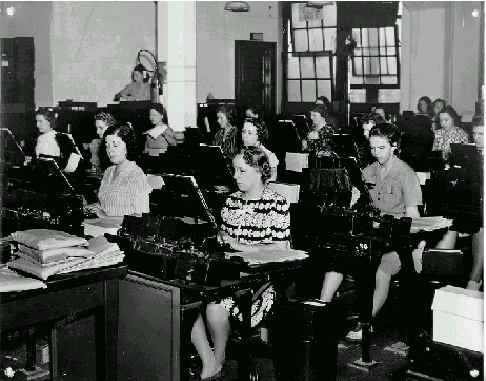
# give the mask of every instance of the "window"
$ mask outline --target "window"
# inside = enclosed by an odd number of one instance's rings
[[[333,53],[337,29],[336,24],[337,10],[335,2],[320,9],[308,8],[305,3],[292,3],[290,9],[290,17],[288,21],[287,50],[287,69],[286,73],[287,89],[287,102],[314,102],[318,96],[324,96],[331,100],[334,90],[335,76],[334,70],[336,59]]]

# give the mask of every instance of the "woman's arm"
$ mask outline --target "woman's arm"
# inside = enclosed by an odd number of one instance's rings
[[[420,217],[420,214],[417,206],[413,206],[411,207],[407,207],[406,210],[405,215],[406,217],[410,217],[415,218]]]
[[[261,250],[272,250],[279,249],[283,250],[290,249],[290,245],[289,241],[275,241],[269,244],[246,244],[238,242],[235,238],[230,237],[227,233],[221,231],[218,235],[218,239],[219,239],[221,243],[225,243],[230,245],[233,249],[244,252],[251,252]]]
[[[169,127],[168,127],[164,134],[164,136],[170,146],[176,146],[178,142],[177,141],[176,135],[174,131]]]

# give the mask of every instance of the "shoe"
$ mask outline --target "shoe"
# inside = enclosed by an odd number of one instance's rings
[[[358,324],[355,330],[353,330],[349,331],[345,339],[351,342],[360,342],[362,341],[363,329],[362,323],[358,322]],[[371,325],[370,329],[370,332],[373,332],[373,327]]]
[[[223,377],[223,371],[222,369],[214,375],[209,377],[204,378],[200,378],[200,381],[209,381],[218,379],[222,377]]]

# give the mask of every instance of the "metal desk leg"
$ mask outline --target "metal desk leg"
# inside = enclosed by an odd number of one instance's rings
[[[238,294],[238,303],[242,312],[243,321],[240,328],[241,340],[240,344],[241,348],[240,355],[238,361],[238,379],[241,381],[248,381],[252,375],[251,362],[251,322],[252,290],[246,290]]]

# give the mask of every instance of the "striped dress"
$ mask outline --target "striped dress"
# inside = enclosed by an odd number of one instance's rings
[[[114,180],[113,175],[116,166],[109,167],[104,174],[99,190],[98,196],[101,208],[108,216],[120,216],[145,213],[149,213],[149,193],[153,190],[147,182],[147,178],[141,168],[137,166],[135,162],[130,161],[128,164]]]

